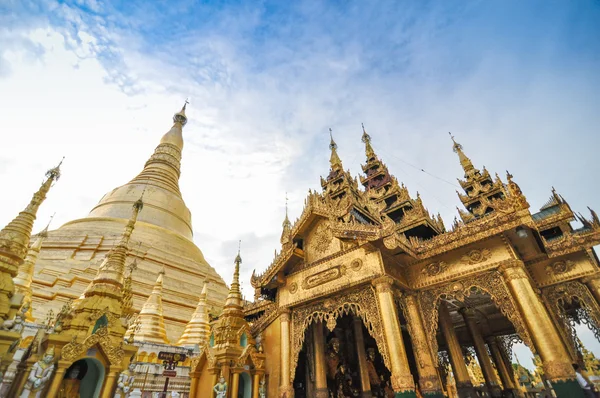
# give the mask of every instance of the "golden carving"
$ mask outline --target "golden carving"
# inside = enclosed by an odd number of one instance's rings
[[[567,361],[545,361],[543,364],[545,375],[548,380],[552,380],[553,382],[570,380],[574,379],[573,373],[573,368],[571,364]]]
[[[333,237],[329,222],[323,222],[318,225],[311,240],[311,247],[318,253],[324,253],[328,248],[333,238]]]
[[[553,275],[557,275],[569,272],[570,271],[574,268],[575,264],[573,261],[567,260],[565,261],[558,261],[553,263],[546,266],[545,270],[547,275],[551,276]]]
[[[362,268],[363,262],[362,260],[357,258],[352,261],[349,268],[356,272],[360,270]]]
[[[440,274],[444,272],[447,268],[447,263],[443,261],[438,261],[440,262],[434,262],[427,265],[422,269],[421,273],[426,276],[435,276]]]
[[[473,265],[479,263],[487,261],[491,256],[492,254],[490,250],[486,248],[480,250],[478,249],[471,250],[461,257],[461,263]]]
[[[75,336],[72,341],[63,347],[61,353],[61,359],[72,362],[85,354],[87,350],[95,345],[100,346],[103,352],[109,360],[112,365],[119,366],[125,353],[122,342],[115,344],[111,338],[106,327],[101,327],[93,334],[89,336],[81,343],[77,343]]]
[[[352,314],[361,318],[370,335],[374,338],[386,366],[391,368],[383,334],[383,327],[379,312],[375,293],[370,286],[340,295],[306,306],[294,310],[292,325],[292,344],[290,376],[293,379],[298,359],[298,356],[303,344],[305,336],[305,331],[312,323],[323,322],[332,330],[338,318],[344,315]]]
[[[289,290],[291,294],[293,294],[297,292],[298,288],[298,286],[296,282],[292,282],[289,287]]]
[[[345,274],[345,265],[338,265],[316,273],[307,277],[302,283],[302,288],[306,290],[311,289],[318,286],[334,280],[339,278]]]
[[[504,316],[508,318],[514,326],[518,334],[523,340],[528,347],[534,351],[534,347],[532,343],[524,322],[510,293],[500,274],[496,271],[493,271],[478,275],[463,282],[454,282],[432,289],[423,291],[419,293],[419,300],[423,314],[423,319],[429,343],[433,353],[437,352],[438,348],[436,337],[436,332],[438,324],[438,311],[439,301],[443,298],[452,298],[460,301],[476,292],[488,294]]]

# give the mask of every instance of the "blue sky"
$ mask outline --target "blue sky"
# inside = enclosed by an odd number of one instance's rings
[[[211,264],[229,281],[238,239],[242,238],[243,277],[267,267],[277,246],[287,190],[290,200],[290,216],[298,217],[308,188],[318,189],[319,176],[328,173],[328,127],[332,127],[344,165],[357,175],[364,160],[360,124],[364,122],[375,148],[394,174],[415,194],[419,190],[426,205],[451,225],[458,204],[455,179],[462,174],[447,134],[451,130],[477,166],[502,174],[509,169],[535,209],[543,205],[554,185],[578,212],[590,205],[600,211],[597,152],[600,142],[600,1],[297,1],[293,2],[223,1],[111,1],[0,0],[0,123],[4,148],[0,153],[0,177],[13,194],[0,196],[0,224],[5,223],[25,204],[46,169],[65,155],[64,174],[40,212],[38,228],[56,211],[56,226],[86,214],[106,192],[137,174],[186,97],[190,98],[181,181],[183,195],[194,216],[195,240]]]

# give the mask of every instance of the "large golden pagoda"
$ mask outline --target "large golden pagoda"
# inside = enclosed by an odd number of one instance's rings
[[[51,308],[56,314],[67,301],[78,297],[94,277],[101,261],[116,243],[127,220],[132,204],[143,195],[145,209],[138,219],[130,248],[129,256],[136,260],[138,269],[132,283],[134,310],[139,311],[153,290],[157,273],[164,267],[166,272],[162,296],[167,334],[170,341],[177,341],[196,307],[198,294],[204,282],[210,282],[207,301],[208,307],[214,310],[221,308],[228,290],[222,279],[205,260],[201,250],[193,243],[191,215],[183,200],[179,187],[180,165],[183,146],[182,130],[187,122],[185,107],[174,116],[173,126],[162,138],[154,153],[146,163],[142,172],[126,184],[107,193],[86,217],[68,222],[56,230],[48,231],[37,260],[32,284],[33,296],[33,317],[42,320]]]

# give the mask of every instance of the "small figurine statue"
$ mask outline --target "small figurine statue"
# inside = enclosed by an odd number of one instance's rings
[[[375,366],[375,349],[370,347],[367,351],[367,371],[372,392],[377,393],[380,391],[382,382],[381,381]]]
[[[117,398],[129,398],[133,385],[135,378],[135,372],[134,372],[136,365],[135,363],[130,363],[127,370],[126,370],[121,373],[117,382],[117,388],[114,397]]]
[[[2,325],[2,330],[7,330],[13,332],[22,333],[22,332],[24,328],[24,318],[22,313],[21,312],[17,312],[14,319],[10,320],[6,320]]]
[[[340,346],[339,339],[334,337],[330,342],[330,348],[327,355],[326,359],[327,367],[327,375],[329,379],[334,380],[338,370],[338,366],[340,363],[340,356],[339,352]]]
[[[259,398],[266,398],[266,387],[265,385],[266,381],[264,375],[263,378],[261,380],[259,390]]]
[[[80,382],[79,375],[81,370],[79,366],[75,364],[69,371],[67,375],[62,382],[58,395],[59,398],[80,398],[79,390],[80,386]]]
[[[261,353],[263,352],[262,337],[262,333],[259,333],[256,337],[255,342],[256,340],[256,348],[259,353]]]
[[[19,398],[31,398],[29,397],[40,398],[42,393],[54,370],[54,346],[50,345],[41,359],[33,365],[32,369],[28,376],[24,389]]]
[[[225,377],[221,376],[218,383],[213,387],[213,391],[216,393],[216,398],[225,398],[227,393],[227,384],[225,381]]]

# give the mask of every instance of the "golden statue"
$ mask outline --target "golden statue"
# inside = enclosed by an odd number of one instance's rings
[[[45,387],[51,377],[54,370],[54,346],[49,346],[44,354],[43,358],[34,364],[31,371],[28,376],[24,389],[19,398],[27,398],[31,397],[40,398]]]
[[[326,361],[327,365],[327,375],[329,379],[334,380],[338,371],[338,367],[340,363],[340,356],[339,351],[340,347],[339,338],[333,338],[330,342],[330,348],[328,353]]]
[[[80,379],[79,377],[81,370],[79,366],[75,364],[70,370],[66,377],[64,379],[61,385],[58,396],[60,398],[79,398],[80,396],[79,392],[80,384]]]

